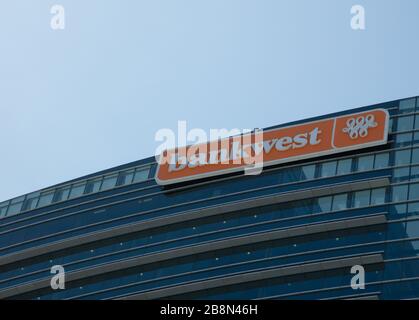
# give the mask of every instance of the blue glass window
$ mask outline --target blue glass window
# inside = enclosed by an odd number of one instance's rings
[[[374,167],[376,169],[384,168],[388,167],[389,161],[389,153],[380,153],[375,156],[375,160]]]
[[[408,164],[410,163],[411,151],[410,149],[406,150],[403,150],[395,152],[395,164],[396,166],[401,165]]]
[[[30,210],[35,209],[39,198],[40,192],[36,192],[28,195],[27,195],[26,199],[23,204],[22,209],[22,211],[26,211]]]
[[[419,199],[419,183],[415,183],[417,184],[411,184],[409,188],[409,200],[418,199]]]
[[[54,192],[45,192],[40,196],[37,207],[39,207],[51,204],[54,196]]]
[[[394,186],[392,189],[392,201],[395,202],[403,201],[407,200],[408,189],[408,185],[397,185],[399,186]]]
[[[331,211],[332,201],[332,197],[328,196],[329,197],[322,197],[318,199],[318,205],[322,213],[323,212],[327,212]]]
[[[416,99],[414,98],[410,99],[408,99],[400,101],[399,108],[400,112],[404,113],[406,112],[410,112],[414,111],[416,103]]]
[[[395,119],[391,118],[389,120],[389,133],[392,133],[394,131],[393,128],[394,124],[394,120]]]
[[[305,166],[302,167],[302,179],[313,179],[315,176],[315,171],[316,167],[313,163],[313,165],[309,165]]]
[[[352,159],[347,159],[343,160],[339,160],[338,162],[337,173],[339,175],[350,173],[352,168]]]
[[[83,184],[78,184],[72,185],[69,197],[71,199],[83,195],[85,188],[85,183],[81,183]]]
[[[413,129],[414,121],[414,117],[412,116],[408,116],[406,117],[399,117],[397,123],[397,131],[408,131]]]
[[[337,165],[336,161],[331,161],[333,162],[328,162],[321,164],[321,176],[324,177],[330,177],[336,175],[336,171]]]
[[[8,207],[8,205],[9,201],[7,201],[0,204],[0,218],[1,218],[5,217]]]
[[[374,205],[378,205],[383,204],[385,203],[386,189],[384,188],[379,188],[377,189],[373,189],[371,192],[371,204]]]
[[[419,148],[415,148],[417,149],[413,149],[412,156],[412,163],[419,163]]]
[[[407,235],[409,238],[418,237],[419,235],[419,221],[409,221],[407,222],[406,231]]]
[[[418,179],[419,177],[419,166],[415,166],[411,167],[411,169],[410,176],[412,180],[414,179]]]
[[[370,190],[365,190],[363,191],[358,191],[354,193],[354,207],[356,208],[361,207],[368,206],[370,202]]]
[[[19,203],[10,204],[9,208],[7,212],[7,216],[11,216],[19,213],[21,210],[23,202],[17,202]]]
[[[390,208],[391,213],[393,213],[399,216],[404,216],[402,215],[406,214],[407,209],[407,205],[405,204],[400,204],[392,206]],[[399,218],[401,217],[396,217]]]
[[[147,169],[137,169],[135,173],[133,183],[135,183],[145,181],[148,179],[149,173],[149,168],[145,168]]]
[[[123,185],[129,184],[133,182],[132,181],[134,176],[134,170],[129,170],[131,171],[125,171],[120,173],[118,178],[118,182],[117,184],[118,186]]]
[[[70,190],[70,188],[68,187],[64,187],[66,188],[56,189],[54,197],[53,202],[55,202],[67,200]]]
[[[102,180],[101,178],[99,179],[91,180],[87,182],[85,190],[85,194],[87,194],[97,192],[100,190],[101,182],[102,184]]]
[[[107,190],[111,188],[115,187],[117,179],[117,175],[108,175],[110,176],[105,176],[104,178],[100,189],[103,190]]]
[[[358,157],[358,171],[362,171],[371,170],[373,169],[374,161],[374,156],[372,155],[368,156]]]
[[[419,215],[419,202],[412,202],[414,203],[409,203],[408,206],[408,211],[409,215]]]
[[[409,133],[397,134],[395,140],[396,144],[410,144],[412,142],[413,134],[412,132]]]
[[[400,181],[409,179],[410,175],[410,167],[404,167],[402,168],[397,168],[393,170],[393,177],[396,180]]]
[[[347,207],[348,194],[343,194],[339,195],[335,195],[333,198],[333,211],[342,210],[346,209]]]

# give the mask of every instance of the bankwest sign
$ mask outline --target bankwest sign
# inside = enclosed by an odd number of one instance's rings
[[[374,109],[374,110],[336,117],[260,132],[254,132],[207,143],[164,151],[160,156],[155,178],[158,184],[164,185],[241,171],[250,167],[267,166],[342,152],[357,149],[381,145],[387,143],[389,115],[385,109]]]

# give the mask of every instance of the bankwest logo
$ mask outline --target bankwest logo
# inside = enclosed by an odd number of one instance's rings
[[[379,145],[387,143],[389,113],[382,108],[369,111],[325,119],[297,125],[265,131],[257,131],[247,134],[201,144],[167,150],[160,155],[155,178],[158,184],[165,185],[245,170],[256,169],[266,166],[310,158]]]

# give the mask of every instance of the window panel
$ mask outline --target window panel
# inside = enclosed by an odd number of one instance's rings
[[[100,189],[102,190],[106,190],[115,187],[117,179],[117,175],[110,175],[112,176],[107,176],[104,178]]]
[[[9,208],[7,212],[7,216],[11,216],[19,213],[21,210],[23,202],[18,202],[20,203],[10,204]]]
[[[27,195],[22,207],[22,211],[26,211],[35,209],[41,193],[39,192],[41,191],[37,191]]]
[[[319,208],[321,212],[327,212],[331,211],[332,199],[332,197],[328,196],[330,197],[322,197],[318,199],[317,198]]]
[[[338,163],[337,174],[340,175],[350,173],[352,168],[352,159],[347,159],[343,160],[339,160]]]
[[[410,99],[408,99],[400,101],[399,108],[400,112],[410,112],[414,111],[416,102],[416,99],[414,98]]]
[[[37,207],[39,207],[51,204],[54,196],[54,192],[47,192],[49,193],[42,194],[39,200]]]
[[[392,201],[395,202],[403,201],[407,200],[408,189],[408,185],[400,185],[398,186],[394,186],[392,189]]]
[[[419,115],[416,115],[415,118],[415,129],[419,129]]]
[[[342,194],[340,195],[335,195],[333,198],[333,211],[338,210],[343,210],[347,208],[347,206],[348,194]]]
[[[374,160],[374,156],[372,155],[368,156],[358,157],[358,171],[364,171],[373,169]]]
[[[389,153],[383,153],[375,155],[375,161],[374,168],[377,169],[384,168],[388,167],[389,161]]]
[[[315,176],[315,171],[316,167],[313,163],[313,165],[309,165],[305,166],[302,167],[302,179],[313,179]]]
[[[408,131],[413,129],[414,121],[414,117],[412,116],[408,116],[406,117],[399,117],[397,121],[397,131]]]
[[[418,199],[419,199],[419,183],[415,183],[417,184],[411,184],[409,188],[409,200]]]
[[[410,167],[404,167],[402,168],[397,168],[393,170],[393,178],[396,180],[404,180],[409,179],[410,175]]]
[[[0,218],[2,218],[6,216],[6,214],[8,207],[7,205],[3,205],[3,203],[1,207],[0,205]]]
[[[419,202],[412,202],[414,203],[409,203],[408,206],[408,211],[409,215],[419,215]]]
[[[53,202],[57,202],[67,200],[70,190],[70,189],[71,188],[68,187],[64,188],[56,190],[53,200]]]
[[[72,186],[69,198],[71,199],[72,198],[78,197],[82,195],[83,195],[85,188],[86,185],[83,183],[84,184],[80,184],[74,185]]]
[[[120,172],[118,179],[118,183],[117,184],[118,186],[123,185],[124,185],[132,183],[133,178],[134,174],[134,170],[132,170],[128,171]]]
[[[138,169],[136,170],[133,182],[134,183],[145,181],[148,179],[149,172],[149,168],[145,169]]]
[[[413,134],[414,133],[406,133],[402,134],[397,134],[395,140],[396,144],[410,144],[412,142]]]
[[[377,189],[373,189],[371,192],[371,204],[374,205],[378,205],[383,204],[385,203],[386,189],[384,188],[381,188]]]
[[[354,207],[357,208],[361,207],[368,206],[370,202],[370,190],[365,190],[363,191],[359,191],[354,193]]]
[[[394,120],[395,119],[391,118],[389,120],[389,133],[392,133],[394,131],[393,128],[394,124]]]
[[[419,177],[419,166],[415,166],[411,167],[410,177],[413,181],[413,179],[418,179]]]
[[[419,235],[419,221],[408,221],[407,224],[406,228],[406,232],[408,237],[418,237]]]
[[[419,148],[415,148],[417,149],[413,149],[412,156],[412,163],[419,163]]]
[[[408,164],[410,163],[411,151],[410,149],[406,150],[403,150],[395,152],[395,164],[396,166],[401,165]]]
[[[336,169],[337,165],[336,161],[331,161],[333,162],[329,162],[321,164],[321,176],[323,177],[327,177],[334,176],[336,173]]]
[[[390,211],[395,214],[401,216],[405,215],[407,210],[407,205],[405,204],[397,204],[399,205],[390,206]],[[400,218],[399,216],[398,218]]]
[[[89,194],[92,193],[97,192],[101,189],[100,188],[102,181],[102,180],[100,177],[99,179],[91,180],[87,182],[85,190],[85,194]]]
[[[22,207],[22,211],[26,211],[35,209],[38,201],[38,200],[37,196],[36,198],[32,198],[26,199]]]

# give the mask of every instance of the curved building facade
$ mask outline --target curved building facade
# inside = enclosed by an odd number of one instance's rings
[[[288,138],[271,140],[284,157],[271,159],[259,175],[244,175],[240,168],[219,172],[213,166],[200,168],[202,176],[172,168],[163,174],[162,167],[157,168],[154,157],[96,173],[0,203],[0,299],[294,299],[416,299],[419,295],[419,98],[410,98],[356,109],[270,128],[268,133],[283,128],[305,128],[306,124],[320,123],[326,127],[316,132],[311,129]],[[340,119],[346,119],[348,139],[369,139],[363,122],[347,122],[346,115],[365,113],[379,109],[388,112],[384,142],[348,148],[335,139],[327,147],[319,143],[328,139],[326,119],[336,119],[331,128],[334,136]],[[58,265],[65,269],[65,289],[52,289],[51,284],[51,268]],[[365,289],[352,289],[353,266],[361,266],[365,273]],[[379,129],[370,122],[370,137]],[[303,150],[311,142],[312,153]]]

